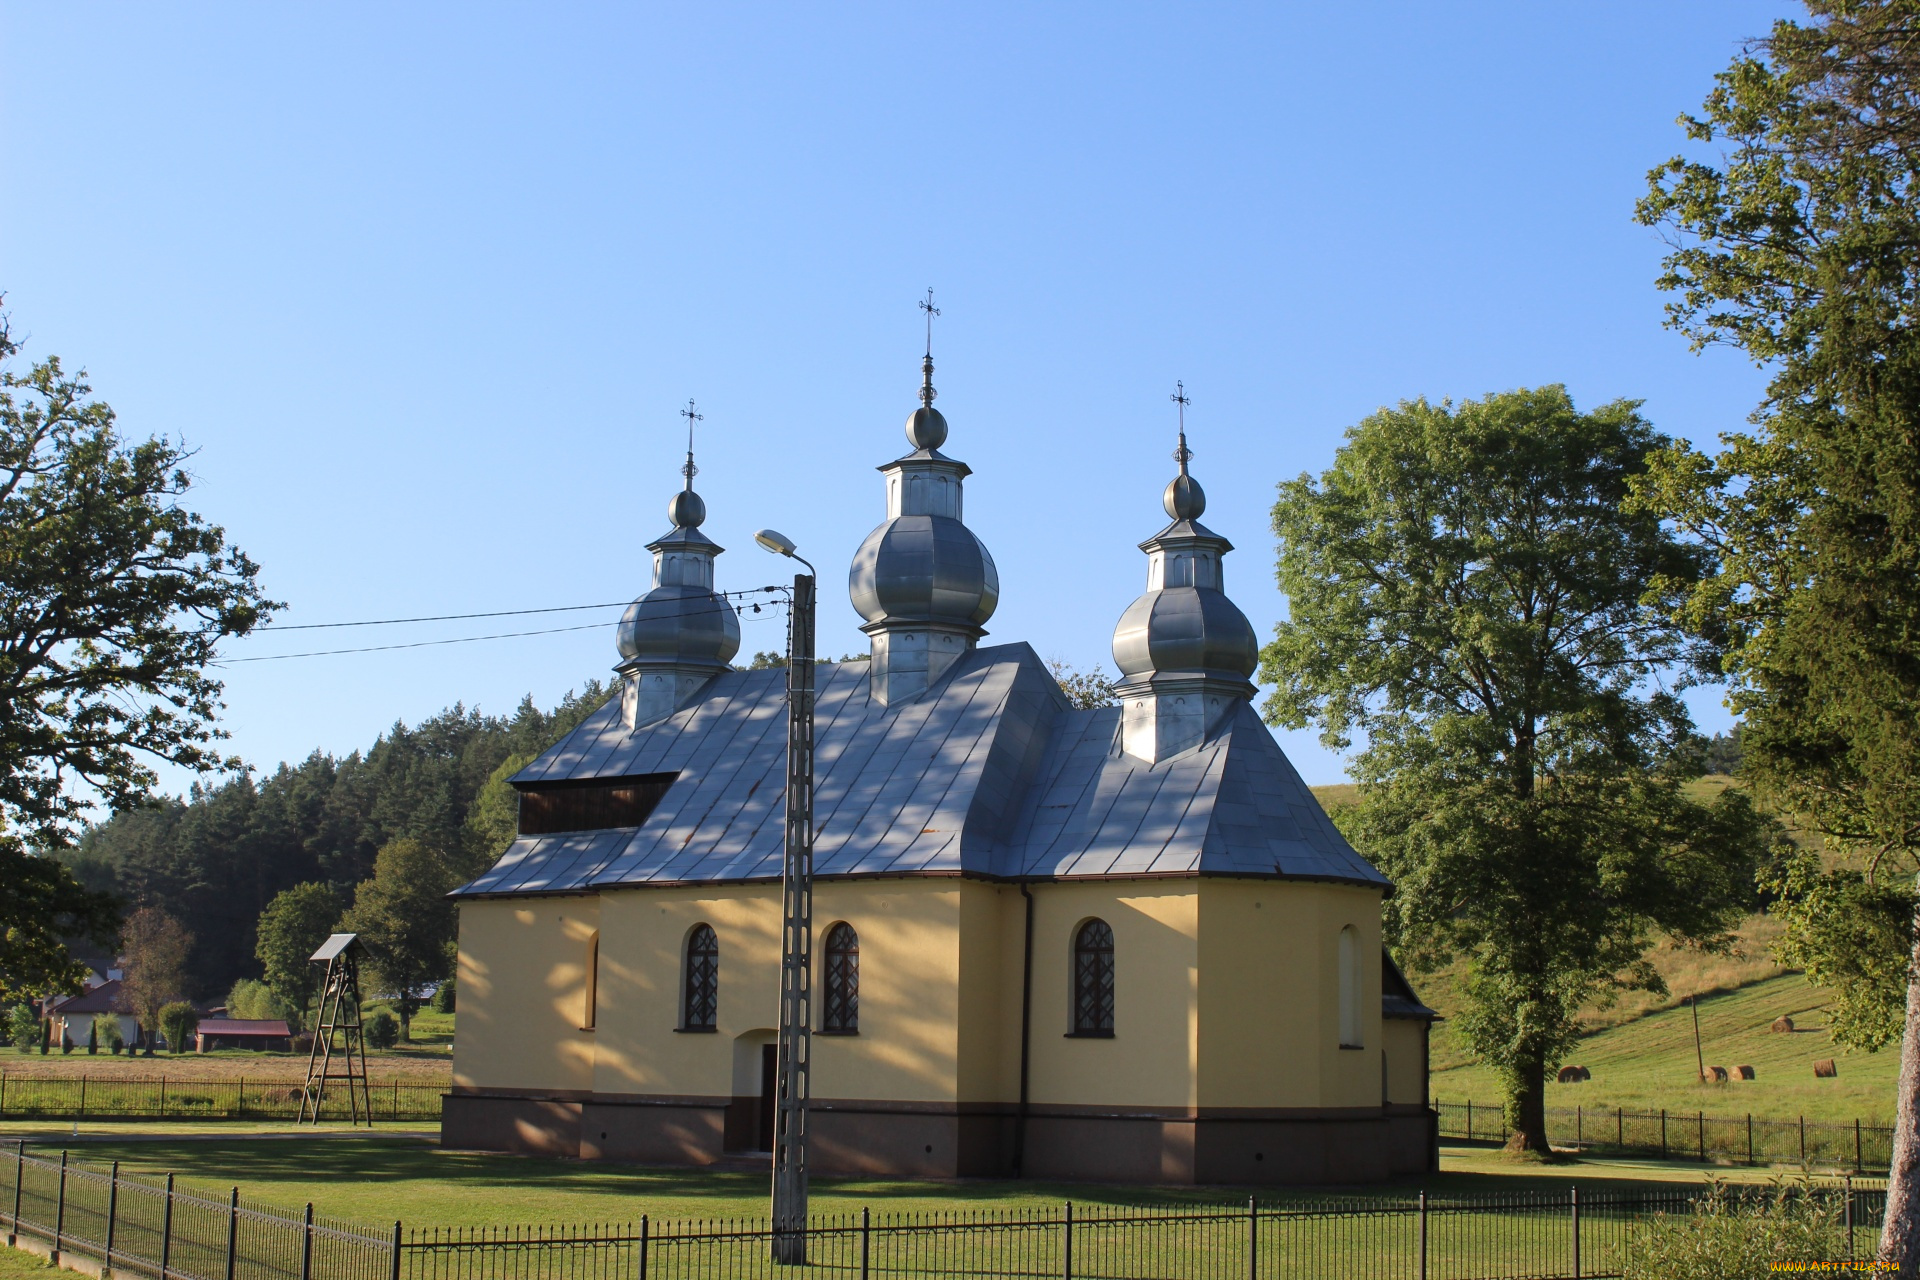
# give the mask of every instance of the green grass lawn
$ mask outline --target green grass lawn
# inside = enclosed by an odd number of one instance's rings
[[[1586,1037],[1568,1060],[1589,1067],[1594,1076],[1588,1083],[1546,1086],[1548,1106],[1691,1112],[1791,1120],[1802,1114],[1810,1120],[1890,1124],[1898,1069],[1897,1045],[1876,1053],[1847,1053],[1834,1046],[1826,1032],[1825,996],[1796,974],[1785,974],[1702,1000],[1699,1011],[1702,1050],[1707,1065],[1753,1065],[1756,1081],[1704,1085],[1697,1080],[1691,1010],[1682,1008],[1660,1011]],[[1474,1064],[1434,1071],[1431,1089],[1436,1100],[1496,1103],[1502,1095],[1493,1072]],[[1815,1079],[1813,1061],[1831,1057],[1837,1062],[1838,1078]],[[1791,1015],[1798,1030],[1789,1034],[1771,1033],[1767,1027],[1782,1014]]]
[[[36,1280],[50,1280],[52,1270],[42,1258],[20,1250],[0,1247],[0,1280],[18,1280],[25,1277],[32,1277]]]
[[[431,1142],[392,1135],[343,1138],[169,1141],[164,1138],[78,1145],[74,1155],[90,1161],[120,1160],[124,1171],[147,1174],[178,1173],[182,1180],[221,1192],[232,1184],[257,1200],[294,1208],[310,1200],[322,1212],[377,1225],[400,1219],[413,1226],[467,1226],[633,1220],[645,1212],[657,1220],[761,1216],[766,1212],[767,1177],[760,1173],[663,1168],[442,1150]],[[1069,1198],[1077,1204],[1114,1206],[1244,1204],[1246,1188],[1173,1188],[971,1180],[940,1182],[881,1179],[816,1179],[811,1196],[816,1213],[984,1209],[1054,1208]],[[1490,1149],[1444,1147],[1442,1173],[1381,1186],[1329,1188],[1261,1188],[1262,1203],[1275,1204],[1324,1196],[1401,1197],[1420,1187],[1438,1195],[1466,1195],[1529,1189],[1646,1185],[1699,1186],[1709,1173],[1698,1165],[1640,1160],[1589,1159],[1550,1165],[1515,1162]],[[1766,1170],[1718,1169],[1717,1177],[1765,1181]]]

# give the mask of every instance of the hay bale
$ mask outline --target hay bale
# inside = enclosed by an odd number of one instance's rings
[[[1792,1033],[1795,1029],[1795,1025],[1790,1016],[1783,1015],[1770,1023],[1770,1031],[1774,1033]]]
[[[1837,1077],[1837,1068],[1834,1059],[1817,1060],[1814,1064],[1814,1073],[1817,1078],[1832,1078]]]
[[[1748,1065],[1736,1065],[1732,1070],[1734,1079],[1744,1081],[1751,1081],[1756,1079],[1755,1067]]]
[[[1591,1073],[1587,1067],[1576,1065],[1568,1065],[1561,1067],[1556,1076],[1557,1083],[1573,1083],[1586,1081],[1591,1079]]]
[[[1726,1083],[1729,1079],[1729,1073],[1727,1068],[1723,1066],[1708,1066],[1701,1070],[1700,1077],[1703,1082],[1716,1083]]]

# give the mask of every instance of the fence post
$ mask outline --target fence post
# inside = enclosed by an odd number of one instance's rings
[[[1704,1112],[1697,1112],[1699,1161],[1705,1164],[1706,1160],[1704,1138]]]
[[[1250,1194],[1248,1204],[1248,1280],[1258,1280],[1259,1273],[1258,1260],[1258,1235],[1257,1196]]]
[[[1066,1201],[1063,1220],[1063,1280],[1072,1280],[1072,1268],[1073,1218],[1071,1201]]]
[[[237,1185],[231,1189],[230,1197],[226,1260],[226,1280],[235,1280],[236,1274],[238,1214],[239,1204],[239,1195]]]
[[[401,1220],[395,1220],[393,1229],[391,1253],[390,1274],[390,1280],[400,1280],[401,1274],[402,1230]]]
[[[312,1280],[312,1263],[314,1232],[314,1211],[312,1202],[306,1202],[300,1274],[299,1280]]]
[[[245,1117],[245,1080],[244,1075],[237,1077],[237,1089],[235,1105],[235,1117]]]
[[[1856,1172],[1861,1172],[1863,1168],[1862,1154],[1861,1123],[1857,1116],[1854,1122],[1855,1132],[1856,1164]]]
[[[1418,1215],[1418,1280],[1427,1280],[1428,1272],[1428,1211],[1427,1194],[1424,1189],[1419,1192]]]
[[[1848,1261],[1853,1261],[1856,1256],[1855,1246],[1854,1211],[1852,1177],[1848,1176],[1845,1181],[1845,1207],[1844,1212],[1848,1243]]]
[[[1669,1158],[1669,1151],[1667,1131],[1667,1111],[1663,1108],[1660,1113],[1661,1123],[1661,1157],[1664,1161]]]
[[[5,1098],[7,1078],[7,1072],[0,1069],[0,1118],[4,1118],[5,1112]]]
[[[111,1166],[109,1188],[109,1198],[103,1250],[103,1267],[106,1271],[111,1272],[116,1228],[118,1178],[119,1160],[114,1160]]]
[[[1581,1255],[1580,1212],[1577,1185],[1570,1189],[1570,1201],[1572,1244],[1572,1268],[1573,1280],[1581,1280]]]
[[[1584,1147],[1583,1138],[1583,1106],[1576,1106],[1576,1140],[1575,1144],[1576,1152],[1583,1151]]]
[[[1466,1101],[1466,1141],[1471,1142],[1473,1135],[1472,1129],[1473,1113],[1473,1104],[1470,1095]]]
[[[63,1148],[61,1158],[53,1246],[54,1257],[56,1262],[62,1250],[69,1152]]]
[[[639,1242],[637,1280],[647,1280],[648,1269],[649,1237],[649,1216],[644,1213],[641,1220]]]
[[[82,1073],[80,1080],[79,1102],[78,1109],[78,1118],[86,1119],[86,1100],[88,1080],[86,1074]]]
[[[1753,1138],[1753,1127],[1752,1114],[1747,1113],[1747,1165],[1751,1167],[1754,1163]]]
[[[159,1272],[160,1280],[168,1280],[172,1235],[175,1175],[169,1171],[166,1179],[162,1229],[161,1252]]]
[[[870,1250],[870,1223],[869,1208],[863,1205],[861,1211],[859,1254],[859,1280],[869,1280]]]
[[[21,1195],[24,1178],[24,1149],[27,1142],[23,1139],[17,1143],[15,1185],[14,1189],[11,1236],[17,1238],[20,1229]],[[15,1243],[10,1239],[9,1244]]]
[[[1624,1115],[1623,1108],[1616,1107],[1617,1147],[1624,1148]]]
[[[1806,1163],[1806,1136],[1804,1115],[1800,1115],[1799,1120],[1799,1132],[1800,1162],[1804,1167]]]

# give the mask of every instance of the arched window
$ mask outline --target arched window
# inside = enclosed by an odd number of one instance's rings
[[[584,976],[583,1007],[580,1030],[590,1031],[595,1029],[597,1013],[597,984],[600,934],[597,930],[590,934],[587,941]]]
[[[684,971],[683,1016],[682,1031],[715,1031],[717,1022],[718,968],[718,947],[715,932],[708,924],[701,923],[688,933]]]
[[[1363,1049],[1362,1035],[1360,958],[1357,932],[1351,925],[1341,929],[1338,940],[1339,1047],[1350,1049]]]
[[[824,952],[824,999],[822,1009],[821,1031],[826,1034],[857,1034],[859,1006],[859,947],[857,933],[850,925],[843,922],[834,926],[827,934]]]
[[[1115,1002],[1114,941],[1110,925],[1098,919],[1091,919],[1081,926],[1075,936],[1073,976],[1073,1036],[1109,1037],[1113,1035]]]

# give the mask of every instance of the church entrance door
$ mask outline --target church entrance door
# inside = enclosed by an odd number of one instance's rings
[[[762,1046],[761,1061],[761,1081],[757,1133],[757,1150],[772,1151],[774,1144],[778,1066],[778,1046],[770,1043]]]

